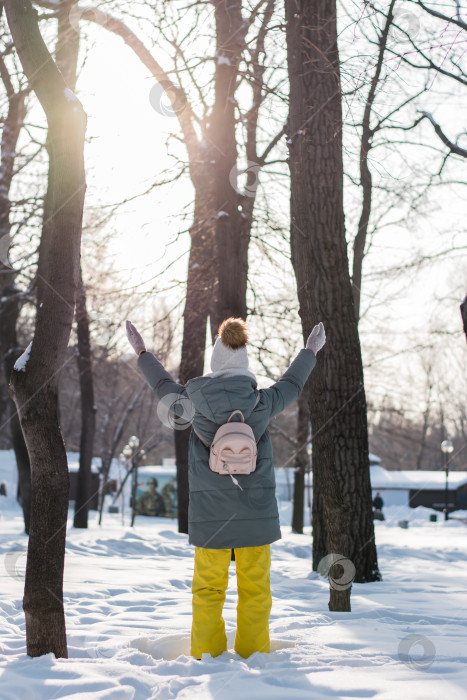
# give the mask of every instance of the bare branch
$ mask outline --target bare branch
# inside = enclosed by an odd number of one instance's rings
[[[457,19],[450,17],[432,9],[427,6],[420,0],[418,0],[418,5],[424,9],[427,13],[433,16],[443,20],[450,24],[454,24],[463,29],[467,31],[467,23],[462,20],[460,16],[460,3],[456,1],[457,7]]]
[[[417,122],[417,123],[426,118],[431,122],[433,126],[436,133],[444,144],[449,148],[452,153],[459,155],[464,158],[467,158],[467,149],[462,148],[453,142],[445,135],[440,126],[435,120],[431,113],[425,111],[419,112],[423,115]]]

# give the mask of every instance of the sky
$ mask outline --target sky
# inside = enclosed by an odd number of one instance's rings
[[[465,252],[415,272],[410,270],[404,279],[380,278],[380,272],[391,265],[407,264],[418,250],[430,255],[450,247],[467,243],[463,215],[466,195],[461,186],[434,190],[426,204],[427,216],[390,225],[378,233],[365,264],[365,270],[370,276],[364,281],[363,308],[374,298],[370,309],[361,321],[362,352],[368,381],[383,388],[385,375],[390,388],[395,372],[398,377],[418,375],[420,380],[418,351],[407,356],[407,350],[426,340],[427,330],[440,331],[460,329],[458,304],[467,290],[467,264]],[[140,194],[165,177],[164,170],[174,168],[175,160],[169,154],[183,152],[173,139],[168,151],[166,143],[171,133],[179,133],[175,116],[161,114],[153,107],[157,86],[153,78],[123,41],[98,27],[86,23],[81,69],[77,90],[88,116],[87,142],[85,155],[87,174],[86,208],[116,203]],[[158,188],[121,206],[108,225],[112,235],[106,256],[121,279],[123,288],[139,285],[142,293],[153,286],[155,276],[170,265],[157,287],[169,289],[162,295],[170,307],[180,301],[183,287],[173,285],[186,279],[189,244],[188,228],[194,192],[187,176],[177,182]],[[462,131],[466,97],[447,94],[434,83],[419,106],[432,112],[452,136]],[[404,167],[400,159],[382,159],[383,150],[374,151],[373,171],[376,183],[396,167],[400,180],[410,182],[414,167],[425,167],[428,151],[413,151],[407,144],[400,147],[411,167]],[[285,164],[280,164],[264,176],[274,216],[287,229],[288,223],[289,199]],[[345,182],[346,225],[351,232],[356,224],[360,204]],[[355,52],[355,42],[362,41],[361,33],[350,25],[341,36],[341,59]],[[343,64],[343,89],[360,79],[358,69],[346,60]],[[347,160],[357,162],[357,144],[349,127],[346,138]],[[256,282],[262,287],[279,285],[281,277],[276,273],[269,279],[267,265],[261,264],[259,269],[267,272]],[[438,357],[447,352],[445,336],[433,335],[434,351]],[[148,323],[148,309],[135,306],[133,320]],[[280,119],[272,110],[265,114],[266,127],[273,129]],[[293,293],[294,284],[291,266],[286,261],[281,264]],[[295,328],[297,352],[302,345],[298,314]],[[461,351],[463,339],[459,333],[454,339],[456,352]],[[398,220],[402,212],[395,207],[387,217]],[[450,169],[453,176],[462,177],[461,166]],[[433,128],[425,121],[422,127],[426,136]],[[163,65],[168,64],[156,47],[156,54]],[[151,304],[157,308],[160,297],[156,295]],[[344,114],[349,117],[348,100],[344,105]],[[384,100],[389,103],[394,97],[386,94]],[[395,69],[390,60],[388,70]]]

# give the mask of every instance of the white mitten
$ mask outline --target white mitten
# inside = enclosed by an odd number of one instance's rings
[[[316,355],[319,351],[325,345],[326,339],[324,327],[322,322],[314,327],[307,340],[306,348],[312,351]]]
[[[128,339],[133,348],[138,357],[143,351],[147,351],[142,337],[135,327],[131,322],[127,320],[126,323],[126,330]]]

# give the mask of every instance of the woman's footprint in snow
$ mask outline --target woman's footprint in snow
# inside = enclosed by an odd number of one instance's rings
[[[289,641],[277,639],[271,639],[270,642],[270,652],[273,652],[281,650],[281,649],[292,648],[296,646],[296,643],[292,641]]]
[[[156,640],[144,637],[133,640],[129,645],[150,656],[156,659],[174,660],[183,655],[190,656],[191,646],[191,637],[183,634],[168,635]]]

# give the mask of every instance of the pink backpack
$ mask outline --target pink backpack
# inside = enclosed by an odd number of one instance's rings
[[[220,426],[216,432],[210,446],[205,443],[195,430],[194,431],[203,444],[210,449],[209,465],[211,470],[217,473],[231,476],[233,483],[242,488],[232,474],[249,474],[256,470],[257,450],[257,445],[252,428],[244,422],[243,413],[237,409],[232,412],[226,423]],[[237,413],[241,414],[241,422],[230,422],[232,417]],[[260,392],[255,402],[255,408],[260,399]]]

